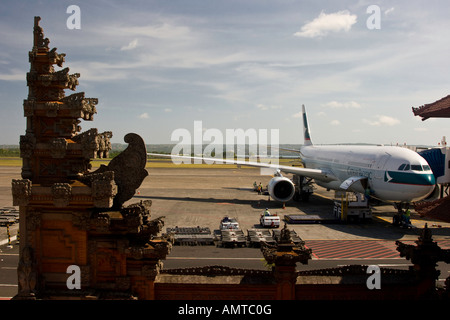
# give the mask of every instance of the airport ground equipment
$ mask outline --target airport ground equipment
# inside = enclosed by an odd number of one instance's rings
[[[358,193],[344,192],[336,191],[334,204],[333,213],[336,219],[341,221],[348,222],[353,222],[362,221],[372,218],[372,211],[368,203],[368,199],[362,194]]]
[[[270,244],[274,244],[276,243],[269,230],[265,229],[248,229],[247,231],[248,245],[251,247],[259,247],[261,246],[261,242],[265,242]]]
[[[340,221],[334,218],[326,217],[318,215],[307,215],[301,214],[297,215],[285,215],[283,220],[290,224],[318,224],[335,223],[339,223]]]
[[[193,245],[191,246],[200,245],[214,245],[214,238],[209,228],[207,227],[178,227],[173,228],[167,228],[167,233],[172,233],[174,237],[174,244],[177,245]]]
[[[280,217],[276,214],[267,213],[263,213],[260,217],[260,224],[262,227],[266,227],[277,228],[280,226]]]
[[[1,208],[0,211],[0,226],[12,225],[13,224],[19,222],[19,211],[15,208],[11,207],[7,207],[5,208]]]
[[[243,230],[239,229],[237,230],[233,230],[229,229],[231,230],[220,230],[220,239],[218,243],[218,246],[225,247],[243,247],[247,245],[247,239],[244,234]]]
[[[296,201],[302,201],[306,202],[308,201],[311,194],[313,194],[314,190],[312,182],[312,179],[303,176],[297,175],[293,175],[293,176],[292,180],[295,186],[295,193],[293,199]]]
[[[303,243],[303,240],[298,235],[295,230],[289,230],[290,235],[292,240],[294,243],[294,244],[298,245]],[[281,230],[274,230],[276,229],[272,230],[272,238],[278,243],[280,242],[281,236]]]
[[[242,247],[247,245],[247,239],[244,234],[243,230],[241,230],[238,222],[236,218],[230,218],[226,215],[220,222],[218,233],[218,246],[225,247]]]
[[[230,218],[227,216],[225,216],[220,222],[219,230],[236,230],[240,229],[239,224],[236,218]]]

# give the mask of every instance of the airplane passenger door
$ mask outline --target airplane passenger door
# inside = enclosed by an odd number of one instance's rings
[[[386,154],[381,156],[378,160],[376,164],[376,168],[380,170],[384,169],[384,167],[391,156],[391,155],[386,153]]]
[[[387,154],[382,155],[377,161],[375,165],[376,172],[375,174],[375,178],[380,179],[382,179],[384,175],[384,170],[383,170],[388,160],[390,159],[391,155],[386,153]]]

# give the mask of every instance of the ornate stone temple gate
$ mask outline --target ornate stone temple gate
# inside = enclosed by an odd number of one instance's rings
[[[80,119],[92,122],[98,100],[93,98],[86,98],[83,92],[65,96],[65,89],[75,90],[80,74],[69,74],[69,67],[55,72],[54,65],[61,67],[65,61],[65,55],[49,49],[49,42],[39,25],[40,17],[34,17],[34,43],[29,55],[30,71],[27,75],[28,97],[24,102],[24,114],[27,119],[26,134],[20,137],[20,150],[23,161],[22,180],[12,180],[13,205],[20,207],[20,260],[18,268],[19,289],[16,299],[83,297],[99,298],[103,296],[124,298],[131,297],[152,299],[152,284],[161,262],[170,250],[172,242],[156,237],[163,225],[162,219],[150,220],[151,201],[145,201],[125,207],[124,202],[130,199],[148,174],[145,169],[146,159],[146,147],[140,136],[130,133],[124,137],[129,146],[106,166],[102,165],[98,170],[91,172],[90,159],[107,157],[111,147],[112,132],[98,133],[97,128],[81,133]],[[70,290],[67,286],[67,268],[72,265],[78,266],[81,273],[81,290]]]

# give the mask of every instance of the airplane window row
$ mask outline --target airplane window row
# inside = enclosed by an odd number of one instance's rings
[[[398,169],[400,171],[406,171],[410,170],[419,171],[428,171],[432,169],[427,165],[423,165],[423,166],[419,164],[419,165],[402,164]]]

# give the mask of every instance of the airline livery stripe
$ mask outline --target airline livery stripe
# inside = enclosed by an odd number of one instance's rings
[[[407,172],[385,171],[385,181],[391,183],[403,184],[414,185],[435,185],[435,178],[433,174],[420,174]]]

